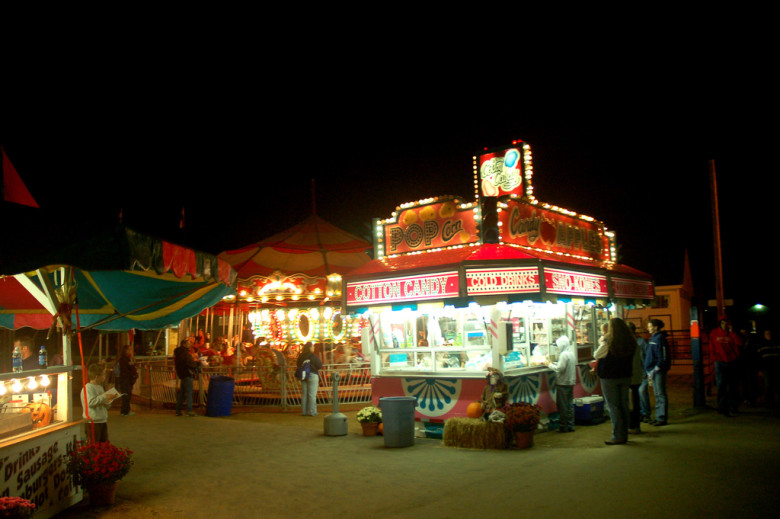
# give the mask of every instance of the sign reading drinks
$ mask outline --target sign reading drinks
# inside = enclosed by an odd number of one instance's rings
[[[347,305],[362,305],[381,304],[458,297],[460,285],[457,270],[447,272],[367,281],[347,283]]]
[[[432,203],[422,204],[405,207],[398,215],[397,221],[384,224],[384,232],[385,254],[397,254],[473,243],[477,241],[476,224],[473,207],[463,209],[459,207],[460,201],[455,198],[446,198]]]
[[[603,225],[599,222],[585,220],[542,208],[521,200],[507,200],[505,209],[499,213],[499,221],[501,225],[501,234],[503,242],[544,250],[584,257],[600,261],[609,261],[609,238],[605,235]]]
[[[76,447],[77,435],[81,435],[82,426],[78,425],[49,432],[43,435],[12,443],[3,448],[3,454],[0,458],[0,471],[3,483],[0,487],[0,495],[24,498],[36,504],[36,516],[46,514],[47,517],[79,501],[82,495],[80,488],[74,485],[66,467],[67,454]]]
[[[537,267],[524,267],[520,268],[489,268],[467,269],[466,274],[467,295],[478,295],[508,293],[534,293],[540,291],[539,276],[539,271]]]

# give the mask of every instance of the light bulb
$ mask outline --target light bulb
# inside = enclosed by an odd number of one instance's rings
[[[37,382],[36,382],[34,377],[29,377],[29,381],[27,385],[27,388],[30,390],[35,390],[38,386]]]
[[[22,385],[20,381],[16,379],[13,379],[12,382],[12,386],[11,386],[14,393],[18,393],[22,391]]]

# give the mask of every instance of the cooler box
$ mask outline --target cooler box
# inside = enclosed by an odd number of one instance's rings
[[[594,395],[595,396],[583,397],[574,399],[575,423],[583,425],[591,425],[601,423],[605,421],[604,406],[604,400],[602,396]]]

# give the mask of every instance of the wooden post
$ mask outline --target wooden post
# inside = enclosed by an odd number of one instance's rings
[[[714,262],[715,272],[716,304],[718,315],[718,320],[725,312],[725,302],[723,292],[723,278],[719,218],[718,199],[716,173],[714,160],[709,161],[711,192],[711,197],[713,228]]]

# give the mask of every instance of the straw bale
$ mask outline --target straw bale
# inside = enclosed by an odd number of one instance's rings
[[[446,420],[443,433],[443,444],[447,446],[484,449],[503,449],[507,447],[507,439],[505,429],[502,423],[490,422],[476,418],[465,418],[457,417]]]

